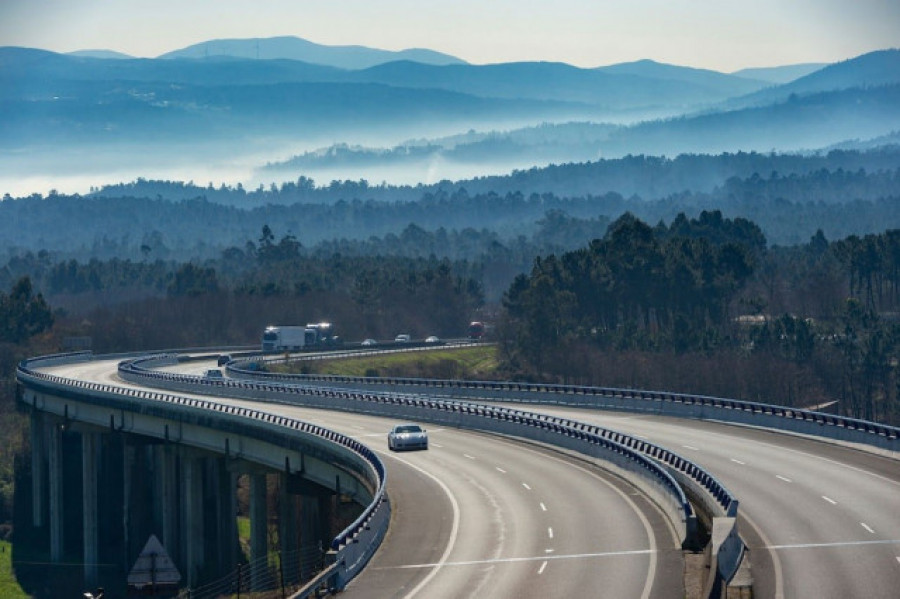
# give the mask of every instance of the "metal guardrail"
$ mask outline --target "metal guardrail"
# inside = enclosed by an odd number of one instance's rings
[[[718,516],[737,517],[738,501],[719,480],[693,462],[674,452],[644,440],[609,429],[568,420],[521,412],[530,416],[556,422],[565,427],[572,427],[576,430],[587,430],[591,433],[664,464],[679,481],[701,493],[694,493],[695,499],[701,503],[710,517]],[[506,395],[511,392],[510,386],[521,387],[518,383],[493,383],[420,379],[356,377],[342,377],[315,375],[291,375],[268,373],[241,368],[238,364],[253,361],[252,357],[228,363],[227,370],[241,379],[259,379],[295,384],[305,383],[308,388],[310,383],[327,382],[351,387],[357,384],[385,381],[382,386],[400,385],[407,381],[417,381],[419,388],[431,390],[450,387],[459,388],[466,387],[478,389],[492,388]],[[483,409],[503,411],[509,409],[473,403]],[[359,391],[345,391],[340,387],[333,387],[340,392],[359,394]],[[518,400],[511,397],[503,397],[504,401],[514,403]],[[445,402],[454,403],[451,399]]]
[[[594,400],[614,400],[616,410],[664,412],[668,415],[749,423],[755,417],[761,426],[862,443],[895,451],[900,450],[900,428],[868,421],[814,411],[757,402],[700,395],[616,388],[548,384],[408,378],[356,377],[324,375],[286,375],[253,371],[239,366],[245,361],[252,362],[254,358],[246,358],[229,365],[228,369],[240,377],[349,386],[392,386],[473,393],[481,399],[496,399],[485,394],[503,394],[502,401],[529,403],[561,403],[586,407],[607,407]],[[551,401],[529,401],[528,396],[541,396]],[[673,407],[665,412],[666,405]]]
[[[183,391],[193,391],[206,394],[301,403],[307,406],[392,416],[413,417],[422,421],[503,433],[542,441],[598,457],[645,478],[651,479],[671,497],[675,497],[680,511],[680,531],[685,545],[696,545],[695,515],[681,485],[693,487],[698,498],[710,516],[735,516],[739,503],[716,478],[685,458],[659,446],[618,432],[575,421],[491,405],[447,400],[437,400],[410,394],[364,392],[357,390],[282,383],[266,383],[243,380],[211,378],[155,371],[149,369],[159,364],[151,359],[141,359],[121,363],[119,373],[125,377],[135,377],[145,384]]]
[[[34,366],[47,366],[92,359],[89,351],[40,357],[20,362],[15,376],[22,385],[68,396],[77,396],[80,401],[113,407],[118,410],[139,412],[177,420],[200,412],[205,423],[210,424],[209,414],[217,414],[242,420],[242,432],[250,436],[256,436],[269,442],[290,444],[298,433],[311,435],[354,454],[370,465],[369,478],[376,490],[372,501],[358,518],[334,538],[331,544],[338,567],[335,573],[334,587],[340,589],[359,572],[377,548],[384,536],[390,519],[390,506],[386,493],[386,471],[382,462],[373,451],[358,441],[329,429],[310,423],[257,410],[161,393],[76,380],[34,371]],[[167,360],[170,356],[154,356],[151,360]]]

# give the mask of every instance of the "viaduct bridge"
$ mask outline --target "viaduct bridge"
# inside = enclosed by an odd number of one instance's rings
[[[393,379],[384,380],[313,377],[281,379],[229,364],[230,379],[216,380],[197,375],[209,366],[195,356],[103,357],[75,354],[27,360],[18,369],[22,403],[30,407],[32,422],[32,514],[34,530],[45,531],[50,562],[77,554],[88,586],[103,577],[101,564],[115,563],[127,571],[150,534],[159,537],[191,592],[227,593],[237,571],[246,590],[283,585],[304,595],[324,586],[363,596],[465,596],[493,588],[494,595],[547,596],[547,591],[583,592],[607,583],[607,596],[683,597],[681,548],[707,547],[711,575],[700,580],[703,596],[717,596],[752,553],[757,596],[853,596],[864,584],[869,597],[891,597],[900,583],[900,527],[896,515],[898,428],[775,406],[694,396],[609,389]],[[871,513],[851,535],[849,525],[820,521],[826,540],[814,534],[790,544],[777,537],[779,518],[762,516],[772,509],[771,486],[794,484],[796,477],[781,475],[748,489],[732,474],[747,462],[727,455],[707,458],[696,435],[720,440],[724,432],[748,445],[803,458],[798,469],[821,470],[823,459],[841,474],[866,481],[857,498]],[[412,463],[383,451],[383,418],[433,422],[439,451],[461,442],[459,456]],[[541,540],[506,540],[537,519],[518,504],[539,480],[556,480],[556,472],[528,470],[531,462],[562,458],[573,472],[549,489],[552,501],[580,506],[557,516],[556,526],[540,526]],[[490,476],[507,476],[512,469],[530,472],[531,480],[501,491],[489,489],[474,448],[486,443],[485,456],[499,455],[510,442],[519,443],[508,466],[496,466]],[[249,566],[240,569],[236,512],[238,477],[245,481],[250,525]],[[642,521],[643,531],[593,531],[603,513],[629,501],[628,515],[612,519]],[[593,463],[614,474],[602,484],[621,490],[618,500],[600,499],[597,487],[576,491]],[[853,503],[850,497],[830,489],[813,505],[793,507],[821,520],[821,508]],[[822,581],[821,553],[828,551],[825,570],[852,557],[879,566],[848,578],[846,564]],[[404,494],[418,484],[446,497],[418,513],[417,497]],[[495,517],[469,532],[466,519],[492,510]],[[266,505],[266,487],[277,486],[277,505]],[[635,538],[632,549],[621,550],[612,539]],[[478,553],[486,529],[498,534]],[[476,496],[468,503],[461,488],[476,487]],[[627,556],[629,567],[601,565]],[[535,545],[527,555],[513,555],[515,547]],[[821,459],[808,456],[810,448],[825,447]],[[479,558],[453,560],[467,548]],[[402,482],[387,493],[388,474]],[[786,430],[791,436],[760,432],[760,428]],[[548,513],[548,500],[538,502],[541,519]],[[806,562],[800,549],[819,554]],[[617,587],[610,578],[633,580]],[[644,497],[643,508],[628,497]],[[475,576],[465,568],[485,570]]]

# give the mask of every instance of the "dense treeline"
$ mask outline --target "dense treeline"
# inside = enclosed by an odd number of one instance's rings
[[[310,252],[320,245],[360,253],[405,251],[408,256],[422,255],[422,248],[394,242],[411,225],[436,236],[430,243],[439,257],[472,260],[486,245],[474,247],[467,241],[473,230],[491,245],[495,241],[509,249],[524,238],[536,253],[576,249],[604,232],[605,224],[628,212],[650,223],[673,220],[680,212],[696,217],[704,210],[720,210],[728,217],[744,217],[760,225],[770,244],[791,245],[806,242],[819,228],[831,239],[875,233],[900,220],[900,149],[894,145],[866,152],[834,151],[822,156],[769,155],[746,153],[715,156],[682,156],[672,159],[643,156],[581,164],[561,165],[462,182],[410,187],[372,186],[361,180],[316,187],[309,178],[249,192],[240,187],[205,188],[183,183],[144,181],[109,187],[89,196],[41,195],[0,201],[0,241],[5,251],[0,263],[45,249],[54,263],[63,259],[198,260],[216,258],[227,248],[241,247],[267,223],[295,236]],[[587,238],[568,229],[552,229],[552,234],[569,245],[561,248],[542,247],[539,237],[548,233],[545,222],[551,212],[564,214],[570,227],[584,228],[584,221],[596,221],[600,229]],[[438,236],[461,236],[444,243]]]
[[[806,244],[789,248],[768,248],[759,227],[747,220],[723,218],[720,213],[703,213],[697,220],[680,217],[671,224],[652,227],[629,214],[612,223],[606,235],[582,249],[536,259],[530,274],[518,276],[504,297],[503,319],[499,329],[503,353],[511,372],[525,377],[617,386],[660,388],[807,406],[835,403],[843,414],[894,423],[900,422],[900,378],[896,364],[900,346],[900,324],[896,323],[900,299],[900,230],[829,242],[820,231]]]

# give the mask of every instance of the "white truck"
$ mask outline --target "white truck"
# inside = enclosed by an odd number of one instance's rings
[[[270,326],[265,329],[262,336],[262,352],[298,351],[310,347],[335,344],[337,340],[333,333],[333,327],[331,323],[324,322],[309,324],[302,326]]]

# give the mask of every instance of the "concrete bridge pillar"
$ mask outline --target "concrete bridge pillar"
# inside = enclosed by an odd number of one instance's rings
[[[238,561],[239,541],[237,527],[237,474],[229,470],[227,466],[227,458],[217,458],[215,462],[215,501],[218,532],[216,536],[218,541],[217,551],[219,573],[223,576],[237,568]]]
[[[33,525],[36,529],[44,526],[45,496],[47,491],[46,486],[46,435],[42,413],[35,410],[31,414],[30,422],[31,428],[32,489],[32,503]]]
[[[301,567],[301,578],[306,581],[313,575],[316,566],[322,554],[321,539],[321,512],[320,507],[321,503],[319,495],[303,494],[301,498],[300,517],[300,545]]]
[[[290,475],[282,473],[280,477],[279,512],[278,518],[279,524],[279,536],[280,556],[282,575],[285,584],[293,584],[299,580],[300,570],[298,544],[297,513],[296,496],[289,492],[289,483]]]
[[[51,562],[58,563],[62,561],[64,550],[64,482],[63,475],[62,432],[61,423],[51,419],[45,430],[47,434],[49,503],[50,557]]]
[[[171,444],[156,445],[156,458],[159,471],[159,482],[158,493],[160,505],[162,532],[162,543],[175,563],[181,563],[181,556],[178,529],[178,515],[179,511],[178,490],[178,462],[175,449]]]
[[[203,470],[204,458],[189,453],[182,457],[182,484],[184,495],[184,526],[185,542],[184,549],[186,568],[186,579],[188,586],[195,587],[199,582],[205,559],[204,552],[204,536],[203,485]]]
[[[87,587],[95,587],[98,581],[99,545],[98,510],[98,453],[99,434],[85,431],[82,435],[82,483],[83,515],[83,548],[84,582]]]
[[[266,572],[268,547],[267,528],[266,474],[250,473],[250,536],[251,590],[262,590]]]

